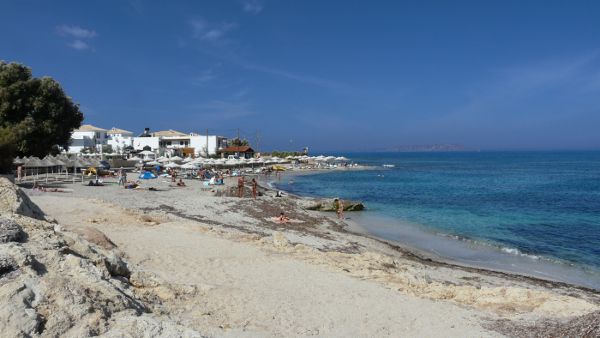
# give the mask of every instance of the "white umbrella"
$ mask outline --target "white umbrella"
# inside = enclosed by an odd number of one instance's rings
[[[140,157],[135,156],[131,158],[128,159],[131,161],[137,161],[135,162],[142,160]]]
[[[191,157],[187,157],[183,159],[184,164],[185,163],[188,163],[193,161],[195,160]]]
[[[335,160],[338,161],[346,161],[349,159],[347,158],[342,156],[340,157],[336,157]]]
[[[155,153],[151,151],[145,150],[143,151],[142,151],[138,154],[145,155],[155,155]]]
[[[167,164],[163,167],[168,168],[177,168],[181,166],[175,163],[172,162]]]
[[[178,156],[173,156],[175,157],[171,157],[170,160],[173,161],[181,161],[182,159],[182,158]]]
[[[154,166],[161,165],[161,163],[157,161],[149,161],[151,162],[147,162],[146,165]]]
[[[181,166],[182,169],[195,169],[199,168],[195,164],[190,162],[191,163],[187,163]]]
[[[162,163],[166,162],[169,162],[169,159],[165,157],[162,157],[156,160],[159,162],[164,162]]]

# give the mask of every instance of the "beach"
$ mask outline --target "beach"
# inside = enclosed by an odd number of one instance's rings
[[[547,336],[553,333],[585,332],[596,325],[600,307],[600,295],[593,290],[519,275],[484,270],[435,261],[412,250],[356,233],[345,222],[336,220],[334,214],[306,210],[315,200],[293,196],[275,197],[275,192],[263,189],[258,199],[233,197],[237,178],[226,178],[225,186],[206,189],[199,181],[187,180],[184,188],[171,186],[169,181],[160,179],[143,181],[141,189],[126,190],[114,184],[97,187],[66,185],[70,192],[41,192],[24,189],[28,196],[62,231],[76,233],[93,242],[90,229],[103,233],[115,246],[114,250],[126,261],[132,272],[129,279],[134,294],[145,302],[153,314],[208,336],[457,336],[487,337],[504,336]],[[274,218],[284,211],[291,221],[280,225]],[[147,190],[154,186],[158,191]]]

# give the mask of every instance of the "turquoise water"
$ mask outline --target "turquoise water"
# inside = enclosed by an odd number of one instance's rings
[[[550,261],[560,264],[575,266],[595,274],[600,271],[600,152],[481,152],[477,153],[365,153],[341,154],[359,163],[375,166],[376,170],[334,172],[283,179],[277,187],[300,195],[333,196],[365,202],[370,214],[383,216],[431,233],[440,234],[497,248],[505,253]],[[372,233],[395,240],[401,236],[388,225],[385,231],[371,228]],[[600,277],[597,282],[583,284],[600,287]],[[394,168],[385,169],[382,164],[393,164]]]

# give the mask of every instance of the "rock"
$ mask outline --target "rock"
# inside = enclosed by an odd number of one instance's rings
[[[320,201],[313,205],[306,207],[307,210],[324,211],[329,212],[333,212],[337,211],[337,203],[333,200],[327,200],[325,201]],[[343,201],[344,205],[344,211],[361,211],[365,209],[365,208],[362,202],[347,201]]]
[[[91,243],[95,244],[102,248],[106,250],[110,250],[116,248],[116,244],[111,241],[104,233],[97,229],[90,227],[78,227],[70,228],[69,230],[83,237],[87,241]]]
[[[126,262],[123,261],[122,258],[117,255],[113,252],[110,252],[104,261],[105,261],[106,267],[109,272],[112,276],[121,276],[127,278],[131,277],[131,272]]]
[[[13,258],[2,255],[0,257],[0,278],[2,278],[11,273],[18,270],[19,268],[18,264],[17,263]]]
[[[13,220],[2,217],[0,217],[0,243],[14,242],[18,242],[24,239],[25,236],[20,225]]]
[[[44,219],[44,214],[29,198],[6,177],[0,177],[0,215],[14,214],[18,214],[38,219]]]
[[[288,240],[282,232],[275,232],[273,235],[273,244],[277,247],[285,247],[289,245],[289,241]]]

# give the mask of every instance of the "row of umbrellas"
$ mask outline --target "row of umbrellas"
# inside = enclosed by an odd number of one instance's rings
[[[73,167],[77,168],[90,167],[97,167],[101,166],[100,160],[82,158],[78,157],[74,158],[70,158],[66,155],[62,155],[54,156],[49,155],[41,159],[37,157],[18,157],[13,160],[13,164],[18,165],[22,165],[26,168],[38,168],[61,167]]]

